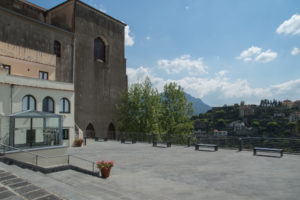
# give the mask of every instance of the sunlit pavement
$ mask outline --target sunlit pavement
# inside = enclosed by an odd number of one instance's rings
[[[67,199],[118,199],[155,200],[176,199],[181,200],[208,199],[237,200],[270,199],[274,200],[279,199],[298,200],[300,195],[300,175],[299,171],[300,161],[300,155],[285,155],[281,158],[262,156],[253,156],[252,151],[239,152],[235,150],[220,149],[216,152],[202,151],[195,151],[193,147],[177,146],[172,145],[172,148],[158,148],[146,143],[126,144],[112,141],[104,142],[96,142],[88,139],[87,146],[79,148],[70,148],[69,153],[92,161],[105,160],[114,160],[115,164],[111,171],[111,176],[107,179],[95,177],[70,170],[49,174],[43,174],[14,166],[10,166],[0,163],[0,167],[21,177],[29,180],[33,183]],[[71,163],[92,170],[92,165],[71,158]],[[267,154],[277,156],[279,154]]]

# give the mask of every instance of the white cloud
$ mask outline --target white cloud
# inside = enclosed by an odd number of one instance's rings
[[[248,62],[250,61],[266,63],[271,61],[275,59],[277,56],[278,55],[277,52],[275,52],[269,49],[269,50],[263,52],[262,49],[262,48],[256,46],[252,46],[246,50],[242,51],[240,55],[241,56],[236,57],[236,59],[243,60],[244,62]]]
[[[298,14],[294,14],[291,18],[285,21],[277,28],[276,32],[279,34],[285,34],[300,35],[300,15]]]
[[[229,102],[233,104],[233,103],[237,103],[242,100],[244,100],[248,103],[259,103],[260,100],[265,98],[274,99],[280,99],[282,100],[287,98],[292,99],[299,99],[299,95],[297,93],[300,87],[300,79],[293,80],[289,81],[279,84],[273,85],[266,87],[251,87],[248,81],[243,79],[232,80],[226,76],[226,72],[227,71],[223,70],[211,77],[200,78],[198,77],[186,77],[177,80],[173,79],[164,79],[154,74],[149,68],[144,67],[140,67],[137,69],[128,68],[128,79],[130,84],[143,81],[145,80],[146,76],[149,76],[153,84],[153,87],[157,88],[161,92],[163,91],[163,87],[166,83],[175,82],[183,87],[185,91],[195,97],[201,98],[205,98],[207,103],[210,105],[222,105]]]
[[[227,70],[222,70],[218,72],[218,75],[220,76],[224,76],[229,72]]]
[[[151,38],[152,37],[148,36],[147,35],[146,40],[150,40]]]
[[[297,92],[295,92],[297,88],[300,88],[300,79],[295,79],[297,80],[292,80],[279,84],[272,86],[271,87],[272,92],[276,94],[283,94],[289,92],[295,93],[297,94]],[[298,95],[298,99],[299,97]],[[298,94],[299,95],[299,93]]]
[[[206,71],[207,65],[206,67],[203,63],[203,59],[201,58],[200,58],[193,60],[190,55],[183,55],[182,57],[176,58],[172,60],[163,59],[158,61],[158,64],[159,68],[163,69],[169,74],[178,74],[181,72],[186,70],[189,74],[189,75],[194,76],[208,73]]]
[[[251,61],[254,54],[255,55],[260,54],[262,49],[260,47],[252,46],[246,50],[242,51],[239,57],[237,57],[237,59],[241,59],[245,61],[246,62]]]
[[[189,10],[191,8],[189,6],[185,6],[185,10]]]
[[[271,51],[270,49],[268,50],[264,52],[263,52],[256,57],[255,60],[255,61],[265,63],[269,62],[273,60],[277,57],[277,53],[273,51]]]
[[[291,50],[291,55],[297,55],[300,51],[298,48],[294,47],[292,51]]]
[[[130,27],[127,25],[125,28],[125,46],[133,46],[134,44],[134,38],[135,37],[131,36],[130,31]]]
[[[141,82],[143,82],[147,76],[150,76],[150,69],[142,66],[137,69],[129,68],[127,68],[127,70],[128,80],[129,84]]]

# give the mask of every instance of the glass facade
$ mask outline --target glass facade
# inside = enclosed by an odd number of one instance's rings
[[[62,132],[62,119],[60,115],[49,113],[34,111],[27,111],[19,113],[13,114],[7,117],[1,117],[1,137],[4,138],[3,143],[7,145],[23,149],[53,146],[63,145],[62,140],[63,139]]]

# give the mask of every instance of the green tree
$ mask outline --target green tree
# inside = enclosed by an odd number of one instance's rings
[[[276,131],[279,127],[278,123],[274,121],[270,121],[272,122],[268,122],[267,125],[268,136],[275,136],[276,135]]]
[[[300,119],[298,119],[296,123],[296,132],[299,137],[300,135]]]
[[[150,79],[147,77],[143,83],[137,83],[130,86],[129,90],[124,92],[121,97],[121,103],[117,107],[119,114],[119,118],[118,129],[120,132],[127,133],[127,137],[128,136],[132,138],[134,137],[140,140],[146,140],[146,133],[152,133],[159,132],[160,129],[159,118],[161,107],[161,96],[158,92],[157,89],[153,89]]]
[[[165,140],[169,140],[172,138],[173,141],[177,143],[181,143],[183,139],[186,135],[190,133],[191,128],[193,128],[193,124],[189,117],[193,114],[192,103],[188,103],[187,101],[182,87],[177,85],[176,83],[171,83],[164,86],[164,91],[162,99],[162,114],[160,120],[163,130],[162,135]]]
[[[296,123],[294,122],[289,122],[286,124],[286,128],[289,129],[289,132],[292,133],[295,131]]]
[[[226,127],[226,121],[223,119],[218,119],[216,122],[216,123],[215,127],[219,130],[220,130]]]

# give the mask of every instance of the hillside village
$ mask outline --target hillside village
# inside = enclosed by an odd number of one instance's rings
[[[300,135],[296,132],[297,123],[300,124],[300,101],[293,101],[287,100],[283,101],[271,100],[264,99],[266,100],[261,100],[260,105],[246,105],[243,101],[239,104],[230,105],[225,105],[221,107],[214,107],[205,113],[192,117],[194,124],[195,134],[203,136],[240,136],[263,137],[296,137]]]

